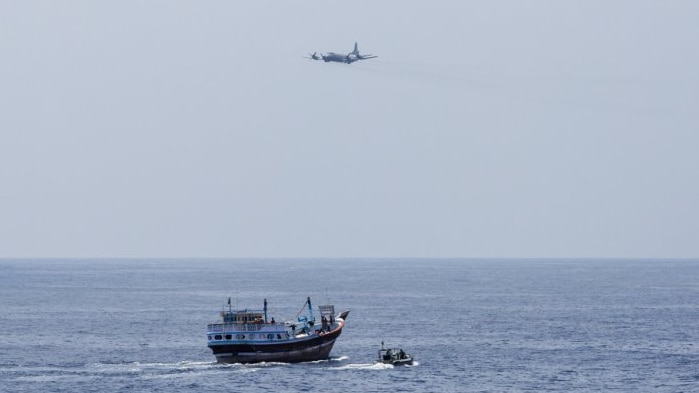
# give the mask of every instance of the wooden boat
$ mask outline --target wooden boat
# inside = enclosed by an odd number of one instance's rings
[[[228,299],[228,310],[221,311],[222,323],[208,324],[207,329],[208,346],[212,351],[219,363],[287,362],[292,363],[328,359],[335,341],[340,335],[345,325],[345,321],[350,311],[346,310],[335,316],[334,305],[324,305],[319,307],[321,323],[317,323],[314,317],[310,297],[304,306],[306,313],[289,322],[276,322],[274,318],[268,319],[267,300],[264,300],[264,308],[260,310],[232,310]]]

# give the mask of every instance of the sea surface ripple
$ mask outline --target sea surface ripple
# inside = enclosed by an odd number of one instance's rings
[[[0,390],[4,392],[52,392],[193,391],[232,392],[375,392],[398,391],[437,392],[609,391],[648,392],[699,392],[699,260],[580,260],[372,259],[159,259],[137,260],[84,259],[4,260],[0,262]],[[338,310],[351,309],[347,325],[328,360],[298,364],[268,363],[249,365],[218,365],[206,346],[205,326],[215,321],[229,296],[236,308],[261,308],[264,297],[269,301],[272,316],[279,320],[293,319],[308,295],[316,305],[332,302]],[[413,353],[418,363],[407,368],[373,363],[382,341]]]

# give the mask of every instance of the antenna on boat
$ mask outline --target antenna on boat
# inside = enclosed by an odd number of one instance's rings
[[[229,314],[232,310],[231,309],[231,297],[228,297],[228,302],[227,302],[229,310]]]

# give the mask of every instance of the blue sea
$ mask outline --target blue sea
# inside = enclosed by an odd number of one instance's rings
[[[556,391],[699,392],[699,260],[570,260],[288,259],[0,260],[0,392],[122,392],[127,391],[196,392],[525,392]],[[347,324],[328,361],[294,364],[218,365],[206,345],[206,323],[216,322],[229,297],[237,308],[261,308],[265,297],[276,321],[290,320],[301,310],[308,295],[316,305],[331,303],[339,310],[351,309]],[[396,367],[373,364],[382,341],[413,354],[418,362],[412,366]]]

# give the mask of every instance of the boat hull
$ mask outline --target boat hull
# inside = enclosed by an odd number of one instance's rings
[[[285,342],[269,343],[223,344],[209,345],[218,362],[223,363],[242,363],[275,362],[295,363],[322,360],[328,359],[336,339],[341,335],[342,327],[320,335],[315,334],[304,339],[293,339]]]
[[[407,358],[409,359],[405,359],[397,360],[389,362],[384,362],[390,364],[391,364],[395,366],[408,365],[412,365],[413,363],[413,359],[411,358]]]

